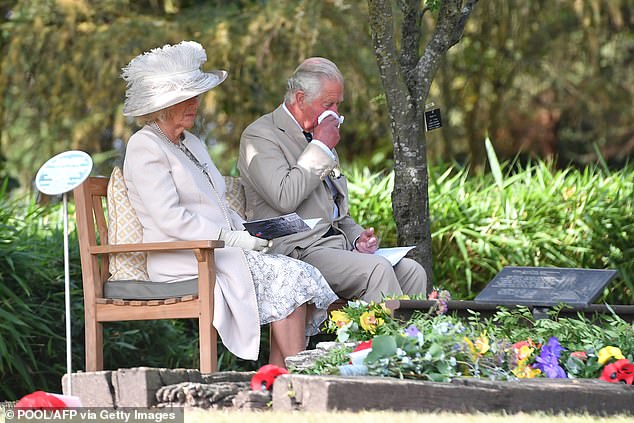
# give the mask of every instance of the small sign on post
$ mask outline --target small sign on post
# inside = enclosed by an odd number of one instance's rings
[[[486,286],[475,299],[476,303],[503,305],[517,305],[550,307],[565,303],[571,306],[586,307],[596,299],[604,288],[618,273],[614,270],[534,267],[505,267]]]
[[[48,160],[38,171],[35,180],[37,189],[43,193],[49,195],[57,195],[65,193],[72,190],[81,184],[91,172],[93,163],[91,157],[86,153],[82,151],[66,151],[55,156]]]
[[[91,157],[83,151],[66,151],[51,158],[38,170],[35,180],[37,189],[46,195],[63,195],[64,251],[65,291],[66,340],[67,356],[68,392],[72,395],[71,327],[70,322],[70,291],[69,268],[68,237],[68,219],[67,192],[72,190],[81,184],[90,174],[93,164]]]

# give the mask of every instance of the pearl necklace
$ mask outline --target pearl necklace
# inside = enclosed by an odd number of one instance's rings
[[[180,139],[178,144],[171,141],[156,122],[152,122],[150,125],[158,134],[161,139],[185,154],[185,155],[203,174],[210,185],[220,205],[223,212],[223,216],[229,228],[232,228],[225,200],[218,193],[212,180],[207,164],[202,164],[188,148],[182,142],[185,138],[183,133],[181,133]]]

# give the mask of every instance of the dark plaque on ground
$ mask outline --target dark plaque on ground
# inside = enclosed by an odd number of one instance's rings
[[[573,268],[521,267],[505,267],[491,280],[480,294],[475,298],[475,302],[489,304],[539,306],[549,307],[562,303],[578,307],[586,307],[596,299],[603,289],[618,273],[614,270],[583,269]]]

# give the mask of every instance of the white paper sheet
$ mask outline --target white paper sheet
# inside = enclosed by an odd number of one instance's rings
[[[393,266],[397,264],[411,249],[415,248],[415,246],[409,246],[405,247],[398,247],[384,248],[380,248],[373,254],[382,256],[389,260]]]

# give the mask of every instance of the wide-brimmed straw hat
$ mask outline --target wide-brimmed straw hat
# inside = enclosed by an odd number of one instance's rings
[[[160,48],[155,48],[136,57],[123,69],[121,76],[126,82],[126,97],[123,110],[125,116],[137,117],[142,116],[158,111],[206,92],[223,82],[227,76],[227,72],[223,70],[216,70],[205,72],[201,71],[201,66],[207,59],[205,51],[199,43],[192,41],[183,41],[178,44],[172,45],[167,44]]]

